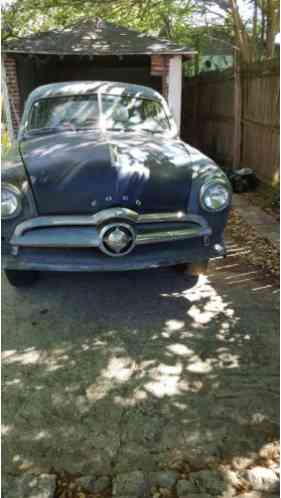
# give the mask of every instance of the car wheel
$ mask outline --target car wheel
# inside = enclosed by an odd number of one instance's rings
[[[176,272],[180,273],[184,273],[187,272],[188,268],[188,264],[178,264],[174,267],[176,271]]]
[[[198,276],[202,274],[206,274],[207,273],[208,261],[203,261],[203,262],[184,264],[179,264],[175,266],[175,268],[177,272],[186,274],[192,276]]]
[[[40,274],[36,271],[32,271],[10,270],[5,270],[5,274],[7,279],[12,286],[17,287],[31,286],[38,278]]]
[[[187,270],[186,270],[189,275],[195,276],[204,275],[207,273],[208,261],[201,261],[203,262],[194,263],[190,263],[187,268]]]

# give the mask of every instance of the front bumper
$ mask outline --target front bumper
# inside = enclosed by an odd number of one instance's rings
[[[73,272],[108,271],[121,271],[136,270],[172,266],[178,264],[200,262],[208,260],[212,257],[221,256],[224,254],[224,247],[220,240],[218,244],[216,241],[212,240],[210,246],[205,247],[203,241],[200,239],[162,245],[155,247],[143,247],[121,258],[114,258],[98,253],[97,250],[85,249],[25,249],[19,250],[18,256],[6,255],[3,259],[3,263],[4,269],[48,271],[69,271]],[[219,251],[214,248],[215,244],[219,246]]]
[[[103,211],[94,216],[38,217],[25,221],[17,226],[12,235],[4,245],[3,269],[51,271],[123,271],[152,268],[187,263],[206,261],[212,257],[225,254],[221,234],[214,233],[204,218],[198,215],[189,215],[182,213],[172,213],[141,215],[128,210],[117,209]],[[115,257],[104,254],[101,249],[101,239],[102,229],[113,221],[129,223],[133,228],[136,235],[135,240],[135,246],[129,254]]]

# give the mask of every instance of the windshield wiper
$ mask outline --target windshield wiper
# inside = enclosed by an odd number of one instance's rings
[[[72,130],[66,129],[59,127],[48,127],[44,128],[40,128],[31,130],[27,130],[24,135],[28,134],[27,135],[31,134],[32,135],[36,135],[52,133],[56,133],[66,131],[74,131]]]
[[[154,134],[158,133],[162,133],[166,130],[154,130],[142,128],[139,130],[142,131],[148,132]]]
[[[148,132],[153,134],[158,133],[162,133],[166,130],[154,130],[143,128],[106,128],[106,131],[115,131],[132,132]]]
[[[121,131],[125,132],[134,131],[133,129],[129,128],[105,128],[105,131]]]
[[[75,131],[82,131],[86,130],[84,131],[95,130],[99,130],[99,128],[95,127],[79,127],[75,128]]]

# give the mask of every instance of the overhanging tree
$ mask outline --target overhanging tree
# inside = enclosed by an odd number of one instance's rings
[[[2,35],[4,39],[26,35],[39,31],[63,27],[75,21],[84,16],[98,16],[109,21],[158,36],[168,38],[180,43],[196,45],[198,24],[202,25],[202,14],[210,12],[218,19],[213,22],[222,26],[229,32],[229,42],[235,44],[239,49],[243,62],[249,62],[261,57],[272,57],[274,53],[274,38],[279,29],[279,15],[280,9],[279,0],[244,0],[251,10],[253,15],[244,20],[236,0],[94,0],[15,0],[2,8]],[[210,30],[210,26],[206,26],[206,36]]]

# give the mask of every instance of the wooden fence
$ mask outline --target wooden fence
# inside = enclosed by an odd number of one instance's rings
[[[242,107],[241,128],[241,167],[249,167],[254,169],[260,179],[268,183],[275,184],[279,181],[280,168],[279,163],[279,151],[280,147],[279,128],[280,64],[277,60],[254,64],[241,69],[241,103]],[[193,78],[185,79],[183,90],[183,105],[182,136],[185,141],[199,148],[222,165],[231,166],[233,159],[234,113],[234,78],[232,69],[221,72],[205,73]]]

